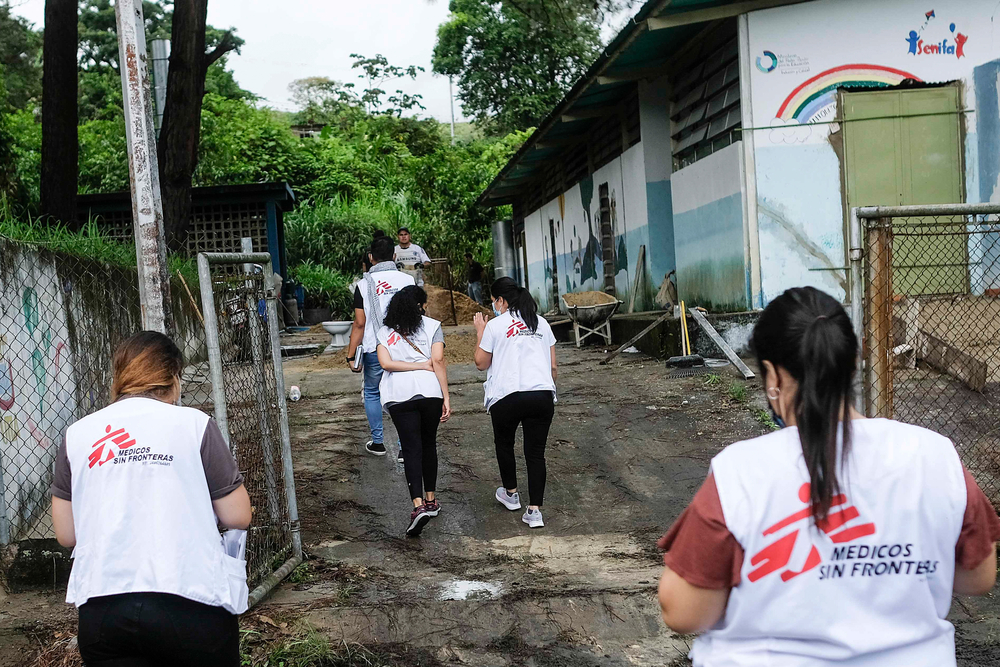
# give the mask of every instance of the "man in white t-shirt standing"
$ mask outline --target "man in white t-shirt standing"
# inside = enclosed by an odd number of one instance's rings
[[[398,243],[395,247],[394,260],[399,270],[413,277],[417,286],[424,286],[423,269],[431,267],[431,260],[422,247],[411,242],[410,231],[405,226],[398,230]]]

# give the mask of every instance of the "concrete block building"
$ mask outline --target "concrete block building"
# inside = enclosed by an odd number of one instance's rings
[[[637,310],[654,308],[653,298],[669,275],[681,299],[719,313],[759,309],[790,286],[813,285],[844,300],[848,299],[848,219],[853,206],[1000,202],[1000,11],[995,0],[805,0],[649,0],[481,195],[482,204],[512,204],[517,275],[546,311],[558,307],[562,293],[604,289],[629,302],[635,296]]]

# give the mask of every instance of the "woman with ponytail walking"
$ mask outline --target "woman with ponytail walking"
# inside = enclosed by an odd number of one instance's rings
[[[769,404],[781,431],[731,445],[713,459],[709,475],[689,506],[659,543],[667,552],[659,596],[666,624],[680,633],[703,632],[690,653],[695,666],[713,667],[734,665],[874,667],[956,665],[954,627],[946,620],[953,594],[979,595],[990,591],[996,580],[996,543],[1000,538],[1000,520],[947,438],[922,428],[885,419],[864,419],[854,408],[853,381],[858,344],[846,312],[835,299],[811,287],[787,290],[765,309],[751,337]]]
[[[451,413],[444,348],[444,340],[440,322],[423,315],[427,298],[425,291],[418,286],[407,286],[398,292],[389,303],[383,326],[377,335],[379,364],[384,371],[379,388],[382,404],[390,414],[397,431],[404,460],[404,471],[413,506],[406,534],[411,537],[419,536],[427,522],[440,513],[441,507],[435,497],[438,467],[436,441],[438,426],[449,419]]]
[[[521,504],[518,489],[514,448],[515,433],[519,425],[523,426],[524,450],[528,481],[528,508],[521,520],[533,529],[544,526],[541,510],[546,482],[545,447],[554,412],[557,369],[554,337],[546,320],[538,315],[536,304],[528,291],[518,286],[512,279],[505,277],[495,281],[491,287],[495,317],[489,321],[480,313],[473,319],[477,332],[476,365],[479,370],[487,370],[487,381],[485,385],[485,406],[492,419],[497,460],[503,485],[496,490],[495,498],[510,511],[520,510]]]

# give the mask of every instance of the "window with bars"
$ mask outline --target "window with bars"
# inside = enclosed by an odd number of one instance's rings
[[[740,87],[738,45],[734,24],[733,31],[721,30],[706,38],[698,52],[694,53],[686,65],[686,70],[674,79],[670,110],[674,171],[679,170],[729,145],[738,139],[738,130],[741,126]]]

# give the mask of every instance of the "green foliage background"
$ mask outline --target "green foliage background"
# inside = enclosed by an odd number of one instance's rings
[[[527,131],[495,136],[475,131],[467,140],[452,144],[446,127],[433,120],[410,115],[420,108],[419,97],[392,91],[396,79],[407,80],[412,68],[391,66],[381,57],[357,57],[360,84],[370,88],[356,91],[354,85],[312,76],[291,86],[300,112],[288,113],[271,110],[236,82],[223,59],[210,68],[203,105],[200,160],[194,179],[195,186],[287,181],[297,194],[297,208],[285,217],[291,277],[307,285],[311,302],[326,301],[344,318],[352,313],[347,286],[360,271],[360,259],[376,228],[391,235],[404,224],[431,256],[451,258],[456,284],[463,284],[464,253],[470,251],[483,265],[491,265],[490,223],[510,211],[478,207],[474,201],[527,136]],[[29,24],[13,15],[0,0],[0,197],[5,203],[8,231],[12,217],[31,221],[38,211],[41,137],[41,35]],[[81,54],[79,76],[79,191],[85,193],[124,191],[129,187],[120,78],[118,74],[113,5],[109,0],[83,0],[80,15]],[[149,34],[169,34],[170,3],[144,1]],[[324,125],[320,137],[298,138],[291,128],[300,122]],[[216,40],[223,32],[210,27],[208,41]]]

